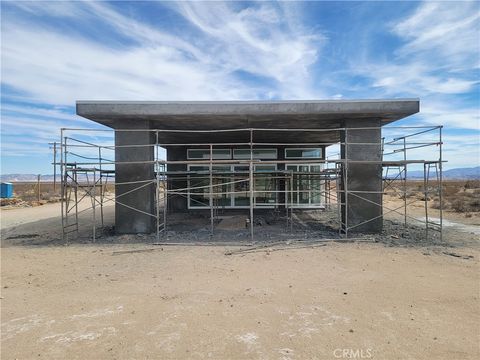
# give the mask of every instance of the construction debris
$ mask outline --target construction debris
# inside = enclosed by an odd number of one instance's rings
[[[464,259],[467,260],[473,259],[475,257],[472,255],[465,255],[459,254],[452,252],[443,252],[443,254],[458,258]]]
[[[111,254],[114,255],[129,254],[134,253],[151,252],[156,250],[160,250],[163,251],[163,248],[149,248],[147,249],[127,250],[123,251],[115,251]]]

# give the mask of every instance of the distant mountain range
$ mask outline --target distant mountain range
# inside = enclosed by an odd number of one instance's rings
[[[471,180],[475,179],[476,180],[480,179],[480,166],[469,168],[457,168],[448,170],[444,170],[442,175],[444,179],[455,180]],[[423,171],[408,171],[406,176],[410,179],[423,179]],[[435,174],[430,174],[433,175]]]
[[[443,179],[459,180],[463,180],[480,179],[480,166],[469,168],[457,168],[443,171]],[[0,181],[5,182],[33,182],[37,181],[37,174],[6,174],[4,175],[0,175]],[[423,171],[409,171],[407,175],[409,179],[423,179]],[[54,182],[54,175],[41,175],[41,182]],[[60,181],[60,177],[61,176],[57,175],[57,181]],[[85,180],[79,176],[79,180],[82,181]]]
[[[0,175],[0,181],[3,182],[37,182],[37,174],[7,174],[3,175]],[[40,180],[42,182],[53,182],[54,180],[54,175],[41,175]],[[84,175],[82,174],[83,175],[78,175],[78,180],[82,181],[86,180]],[[61,178],[59,174],[57,174],[57,179],[56,177],[57,182],[60,182]]]
[[[0,175],[0,180],[3,182],[32,182],[37,181],[37,175],[35,174],[6,174],[4,175]],[[46,182],[53,182],[55,176],[51,175],[41,175],[41,179],[39,180]],[[57,180],[59,180],[59,176],[57,176]]]

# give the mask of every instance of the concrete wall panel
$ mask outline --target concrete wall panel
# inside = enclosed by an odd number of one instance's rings
[[[153,183],[127,194],[126,193],[145,184],[141,183],[134,184],[116,185],[116,191],[117,201],[115,207],[115,227],[116,233],[122,234],[141,233],[150,233],[154,231],[155,225],[155,218],[147,215],[133,209],[137,209],[150,214],[155,214],[155,184]],[[115,136],[115,146],[116,144],[115,156],[116,162],[131,162],[154,161],[154,147],[132,147],[120,148],[119,145],[141,145],[154,144],[155,140],[153,132],[148,132],[136,131],[128,132],[116,131]],[[154,167],[153,163],[147,164],[115,164],[116,183],[141,181],[150,180],[154,181]],[[145,129],[149,128],[149,121],[138,122],[140,121],[130,122],[126,119],[122,125],[122,129]]]

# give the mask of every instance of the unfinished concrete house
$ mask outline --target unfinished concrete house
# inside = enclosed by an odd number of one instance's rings
[[[353,232],[373,233],[382,231],[382,170],[386,165],[383,158],[385,142],[382,138],[382,127],[419,111],[419,99],[393,99],[385,100],[273,101],[138,102],[134,101],[77,101],[77,114],[114,130],[114,145],[104,146],[62,135],[62,172],[67,192],[70,183],[75,182],[68,172],[95,172],[94,192],[101,193],[103,182],[110,177],[115,177],[115,231],[120,234],[131,233],[160,233],[167,229],[169,215],[200,213],[210,217],[211,232],[214,232],[216,216],[227,213],[245,216],[253,238],[254,214],[273,211],[284,214],[287,224],[292,221],[291,213],[312,210],[322,211],[334,205],[338,218],[338,231],[342,234]],[[72,161],[73,152],[66,149],[81,141],[98,149],[99,153],[96,161]],[[326,158],[328,146],[337,146],[339,155]],[[111,151],[114,158],[107,160],[103,152]],[[407,163],[393,165],[406,167]],[[102,210],[98,200],[95,205]]]

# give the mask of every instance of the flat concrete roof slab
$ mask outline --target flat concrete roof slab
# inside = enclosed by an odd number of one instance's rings
[[[358,120],[360,125],[363,120],[379,119],[383,125],[417,113],[419,109],[419,99],[384,99],[382,100],[323,100],[269,101],[77,101],[77,114],[88,119],[115,129],[135,128],[135,122],[147,120],[151,129],[180,130],[220,130],[253,128],[276,129],[292,129],[290,132],[269,133],[266,137],[271,141],[284,142],[298,142],[298,136],[306,142],[320,141],[331,142],[338,141],[339,135],[337,131],[312,133],[296,132],[294,129],[331,129],[344,127],[344,120]],[[161,135],[161,141],[173,143],[206,142],[224,142],[231,139],[240,140],[238,134],[221,133],[217,134],[195,133],[166,133]]]

